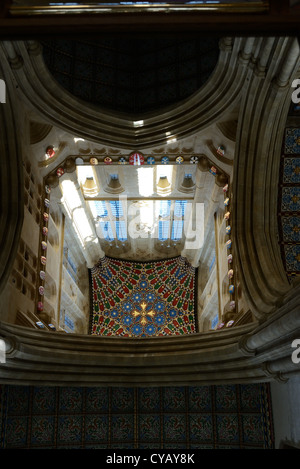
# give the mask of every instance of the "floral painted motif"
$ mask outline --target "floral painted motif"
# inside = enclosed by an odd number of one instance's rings
[[[300,128],[286,128],[283,147],[283,152],[281,160],[278,199],[278,220],[279,242],[283,261],[287,276],[290,279],[300,275],[300,219],[299,215],[300,209]]]
[[[300,128],[287,128],[285,134],[284,150],[285,154],[300,154]]]
[[[298,157],[290,158],[286,157],[285,159],[284,157],[283,176],[283,183],[300,183],[300,158]]]

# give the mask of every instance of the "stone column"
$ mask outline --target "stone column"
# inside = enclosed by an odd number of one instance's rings
[[[90,219],[87,211],[85,211],[87,218],[88,216],[89,225],[93,234],[91,239],[85,241],[85,245],[82,251],[87,263],[87,268],[92,268],[99,259],[105,255],[100,245],[99,241],[93,221]],[[74,185],[81,203],[80,208],[85,208],[86,203],[82,194],[76,175],[76,171],[72,171],[74,172],[66,173],[60,178],[63,180],[68,180],[72,181]],[[69,218],[69,216],[62,201],[61,205],[61,209],[67,218]],[[59,189],[63,198],[64,196],[60,187]],[[77,208],[73,209],[76,210]]]
[[[24,189],[22,155],[22,149],[20,139],[20,130],[21,122],[18,122],[18,115],[16,114],[18,107],[18,103],[14,95],[14,86],[7,68],[7,59],[3,50],[0,45],[0,79],[4,80],[6,87],[6,103],[0,103],[0,127],[1,131],[0,146],[0,157],[1,161],[0,182],[1,191],[0,204],[0,243],[1,247],[0,254],[0,294],[2,293],[9,277],[17,251],[23,223],[24,211],[24,206],[23,193]],[[0,313],[1,311],[1,298],[0,300]]]
[[[204,203],[203,190],[207,173],[209,167],[207,158],[203,155],[202,155],[198,164],[197,165],[195,183],[195,193],[194,197],[193,202],[188,202],[189,210],[187,210],[184,223],[186,227],[189,226],[195,231],[197,214],[197,203]],[[195,250],[188,247],[189,242],[185,239],[185,244],[183,249],[181,253],[182,257],[186,257],[193,267],[198,267],[198,262],[202,248]]]
[[[3,46],[4,44],[6,52],[9,62],[10,66],[14,69],[17,69],[22,67],[23,63],[23,59],[16,53],[13,43],[9,41],[3,41]]]
[[[284,57],[284,62],[282,66],[276,82],[278,86],[282,87],[287,86],[289,82],[296,63],[299,58],[300,48],[297,39],[293,38],[295,39],[290,39],[291,44],[287,52]]]

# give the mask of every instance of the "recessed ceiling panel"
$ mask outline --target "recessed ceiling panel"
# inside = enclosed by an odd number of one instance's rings
[[[203,86],[208,80],[216,66],[219,55],[219,40],[215,38],[206,38],[195,36],[186,37],[181,35],[147,34],[109,34],[95,38],[73,39],[53,39],[43,41],[43,54],[46,65],[57,82],[73,95],[83,101],[97,105],[109,110],[133,114],[142,114],[176,104],[188,98]]]

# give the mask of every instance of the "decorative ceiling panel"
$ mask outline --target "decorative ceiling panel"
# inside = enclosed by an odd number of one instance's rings
[[[87,38],[78,40],[54,39],[43,41],[43,56],[47,67],[59,84],[73,95],[87,102],[99,105],[110,110],[129,113],[142,113],[157,110],[165,106],[176,104],[187,98],[200,89],[208,80],[216,66],[219,56],[219,40],[215,38],[190,37],[185,39],[176,35],[125,34],[127,35],[107,35],[94,39]]]
[[[291,280],[296,276],[300,276],[300,180],[300,128],[299,127],[286,127],[285,130],[281,161],[278,200],[278,217],[279,239],[282,256],[288,278]],[[290,115],[298,119],[300,116],[300,106],[293,105]]]
[[[180,335],[196,333],[195,304],[195,286],[196,270],[182,256],[163,261],[148,262],[140,263],[113,259],[105,256],[95,267],[90,270],[91,290],[91,334],[108,336],[137,337]]]

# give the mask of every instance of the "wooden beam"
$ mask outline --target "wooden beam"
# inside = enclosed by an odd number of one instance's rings
[[[88,34],[95,35],[110,32],[120,33],[125,32],[178,32],[183,33],[196,32],[205,37],[212,35],[219,37],[223,35],[246,36],[250,35],[255,36],[284,35],[295,36],[299,35],[299,15],[280,15],[273,16],[267,15],[246,17],[238,15],[218,17],[213,15],[207,16],[183,14],[178,15],[174,14],[136,15],[137,14],[117,15],[112,14],[95,17],[65,18],[12,18],[6,19],[0,18],[0,39],[50,37],[55,30],[55,37],[68,35],[75,36]]]
[[[212,35],[219,37],[223,35],[247,36],[251,34],[258,36],[280,35],[299,36],[300,10],[296,8],[290,9],[289,0],[270,0],[270,9],[260,13],[225,13],[182,10],[159,12],[151,12],[144,10],[138,12],[134,9],[127,11],[112,10],[111,12],[90,14],[83,14],[30,15],[21,17],[8,14],[7,9],[13,0],[6,0],[0,8],[0,39],[6,39],[15,38],[20,39],[44,37],[52,36],[55,30],[55,36],[93,35],[110,32],[118,33],[127,32],[178,32],[182,33],[195,32],[203,36]]]
[[[290,0],[269,0],[270,8],[270,13],[273,14],[288,14],[290,9]]]

